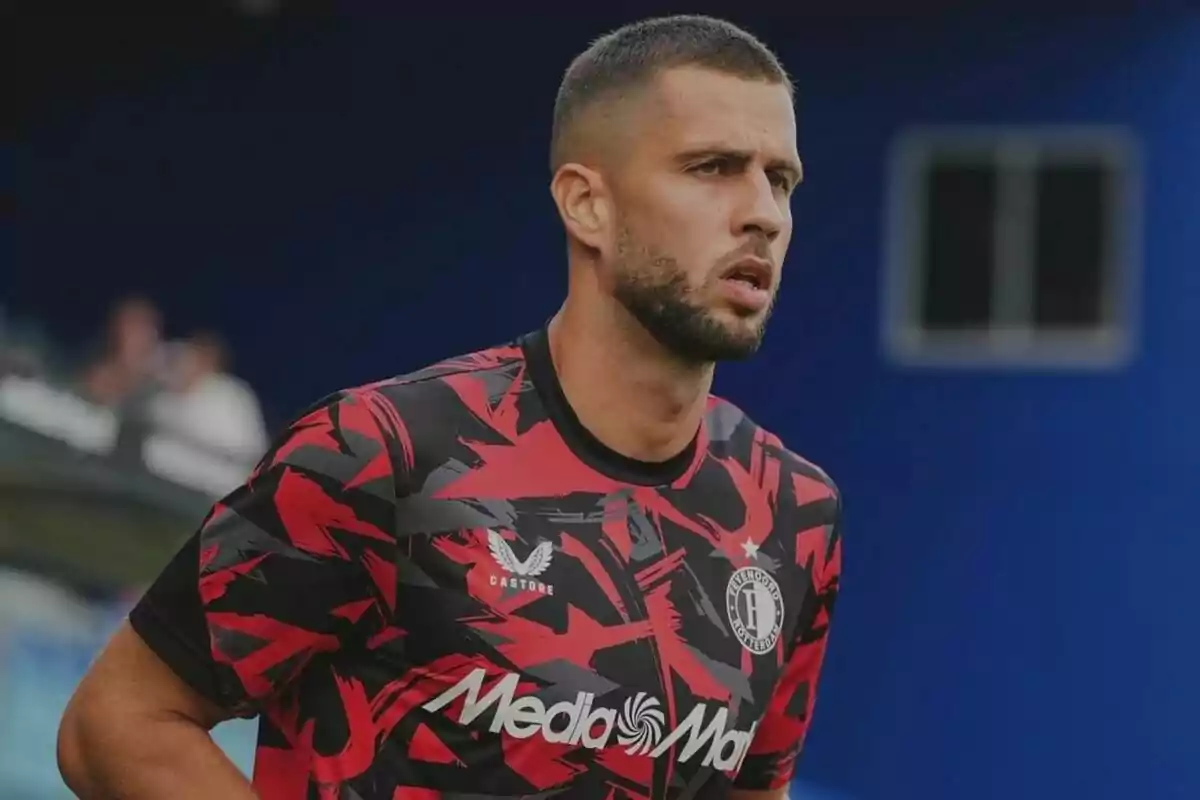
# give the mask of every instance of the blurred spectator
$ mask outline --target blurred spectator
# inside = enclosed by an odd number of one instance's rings
[[[151,401],[151,420],[157,428],[246,462],[257,460],[268,447],[265,426],[257,397],[248,385],[227,372],[228,364],[227,351],[221,340],[211,332],[202,332],[173,347],[166,375],[166,389]]]
[[[155,305],[145,297],[135,296],[121,301],[110,315],[104,352],[87,369],[83,378],[83,391],[89,400],[111,407],[126,407],[140,404],[155,388],[156,378],[163,364],[162,323],[161,314]]]
[[[0,375],[19,375],[25,377],[40,375],[44,370],[40,356],[37,352],[26,346],[14,345],[7,343],[0,343]]]
[[[0,305],[0,376],[11,374],[30,376],[41,374],[45,369],[40,332],[31,331],[29,327],[20,325],[10,318],[6,309]]]

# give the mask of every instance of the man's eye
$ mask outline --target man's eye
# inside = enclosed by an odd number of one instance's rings
[[[723,173],[723,166],[721,162],[717,161],[709,161],[700,164],[693,168],[693,172],[706,175],[718,175]]]

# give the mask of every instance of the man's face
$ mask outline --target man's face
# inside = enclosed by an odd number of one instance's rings
[[[790,195],[801,177],[792,100],[785,86],[747,80],[707,70],[688,68],[664,72],[635,116],[631,150],[610,178],[617,218],[612,277],[613,294],[656,339],[681,359],[696,363],[743,358],[757,351],[779,286],[781,266],[791,237]]]
[[[129,303],[118,310],[112,322],[111,335],[115,357],[129,368],[136,370],[147,369],[159,344],[161,335],[160,320],[156,310],[140,302]]]

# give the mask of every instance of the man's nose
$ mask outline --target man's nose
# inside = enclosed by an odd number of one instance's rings
[[[780,197],[767,176],[761,173],[747,175],[745,196],[742,210],[737,221],[735,234],[740,235],[751,233],[763,236],[769,241],[774,241],[783,229],[785,218],[785,209],[781,206]]]

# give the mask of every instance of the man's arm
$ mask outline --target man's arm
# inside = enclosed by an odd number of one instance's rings
[[[787,797],[788,789],[811,722],[819,678],[827,647],[829,627],[840,584],[842,547],[839,518],[827,529],[816,528],[804,535],[820,537],[813,547],[801,548],[808,553],[811,584],[790,648],[790,654],[741,768],[734,780],[734,790],[730,795],[738,800],[774,800]]]
[[[67,708],[59,732],[59,764],[65,781],[83,800],[183,798],[253,799],[250,785],[208,736],[213,724],[233,716],[251,717],[294,680],[313,656],[333,651],[383,629],[392,615],[395,593],[387,566],[394,562],[395,482],[388,453],[387,427],[397,424],[379,396],[364,392],[321,406],[291,425],[243,486],[215,506],[203,525],[156,580],[86,676]]]
[[[69,788],[83,800],[174,797],[183,800],[203,800],[217,796],[231,800],[251,800],[255,797],[246,779],[209,737],[208,730],[230,716],[183,682],[141,639],[127,623],[118,630],[74,694],[65,713],[58,740],[58,766]]]

